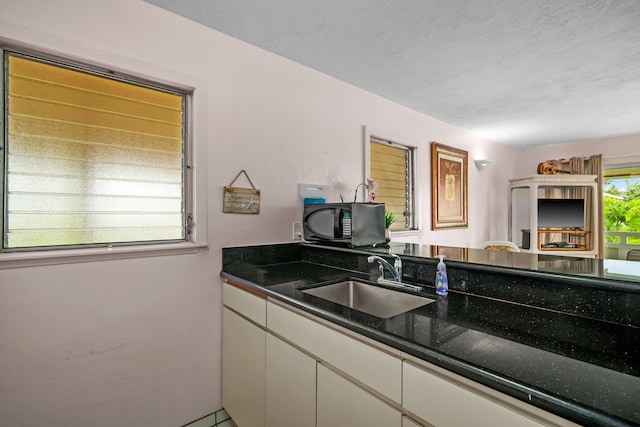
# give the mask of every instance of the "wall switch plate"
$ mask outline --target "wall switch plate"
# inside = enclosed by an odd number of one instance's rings
[[[292,238],[294,239],[292,240],[302,240],[303,235],[302,232],[302,226],[301,222],[293,222],[293,226],[292,228],[293,234]]]

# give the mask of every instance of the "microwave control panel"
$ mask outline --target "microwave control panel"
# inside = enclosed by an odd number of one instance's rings
[[[352,225],[351,214],[349,211],[343,210],[342,213],[341,223],[342,233],[342,237],[350,237],[352,233]]]

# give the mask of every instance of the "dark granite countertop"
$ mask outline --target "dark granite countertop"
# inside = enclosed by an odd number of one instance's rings
[[[267,295],[388,345],[454,372],[580,424],[594,426],[625,426],[640,425],[640,331],[635,310],[626,310],[624,315],[585,316],[581,310],[539,306],[521,301],[510,301],[473,286],[472,279],[470,289],[452,289],[447,297],[437,297],[428,282],[420,294],[437,301],[391,318],[384,319],[351,309],[302,292],[303,289],[348,278],[371,281],[376,273],[363,258],[369,251],[347,251],[286,244],[257,247],[223,249],[223,269],[221,276],[258,290]],[[409,255],[417,265],[405,261],[409,277],[424,267],[433,271],[434,259],[423,259],[424,265],[420,264],[420,256],[414,251]],[[452,273],[454,280],[461,274],[481,275],[459,263]],[[525,283],[533,272],[518,270],[515,274]],[[518,282],[511,276],[505,279],[509,287]],[[500,282],[502,274],[493,274],[491,282]],[[597,288],[585,288],[583,292],[603,293]],[[632,305],[638,302],[637,295],[631,294]]]

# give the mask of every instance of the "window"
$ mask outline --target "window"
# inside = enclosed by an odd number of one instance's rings
[[[390,230],[411,230],[416,229],[415,219],[414,188],[414,152],[415,148],[370,136],[369,143],[370,178],[374,180],[378,185],[376,202],[386,203],[386,210],[394,214],[396,222],[391,225]]]
[[[4,51],[3,83],[4,99],[2,122],[3,131],[1,172],[3,195],[2,202],[2,251],[186,241],[189,237],[190,215],[188,211],[185,141],[186,93],[145,84],[124,78],[11,52]]]
[[[640,166],[631,164],[604,170],[603,214],[604,218],[605,258],[625,259],[627,252],[631,249],[636,249],[640,247]]]

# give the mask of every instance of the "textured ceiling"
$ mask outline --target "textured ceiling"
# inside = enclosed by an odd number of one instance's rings
[[[640,133],[640,1],[635,0],[146,0],[151,3],[195,21],[426,114],[470,131],[486,139],[518,149],[547,144]]]

